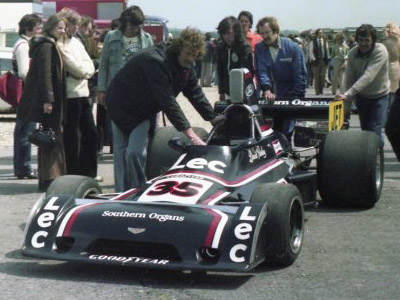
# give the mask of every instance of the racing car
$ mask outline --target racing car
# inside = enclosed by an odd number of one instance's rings
[[[193,146],[171,127],[163,127],[156,132],[149,149],[147,171],[149,180],[145,186],[121,193],[103,194],[97,182],[92,178],[68,175],[57,178],[35,204],[30,214],[26,225],[22,250],[25,255],[54,259],[118,265],[209,271],[248,271],[263,263],[285,267],[294,263],[301,251],[304,234],[304,204],[316,202],[318,190],[323,201],[333,205],[372,206],[379,199],[383,181],[383,156],[378,137],[371,133],[342,130],[328,132],[320,142],[309,148],[294,149],[283,134],[267,127],[264,114],[277,114],[282,109],[260,102],[251,104],[255,90],[246,70],[238,68],[231,76],[234,85],[229,102],[216,104],[216,110],[221,110],[226,119],[208,133],[199,127],[195,130],[206,140],[207,146]],[[311,109],[310,115],[327,114],[330,105],[304,105],[305,109]],[[336,102],[335,109],[339,111],[329,127],[337,130],[341,113]],[[293,110],[293,117],[300,113],[300,109]],[[303,156],[314,149],[318,153]],[[313,159],[317,159],[317,167],[312,166]]]

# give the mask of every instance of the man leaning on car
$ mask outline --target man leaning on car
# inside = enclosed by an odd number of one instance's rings
[[[177,130],[183,132],[194,145],[206,145],[203,141],[193,130],[175,98],[181,91],[204,119],[214,124],[221,120],[222,116],[216,116],[212,107],[198,84],[193,66],[196,59],[200,58],[205,53],[205,44],[203,35],[196,29],[186,28],[178,38],[172,39],[168,45],[162,44],[147,48],[132,57],[116,75],[110,85],[107,94],[106,103],[113,127],[114,139],[118,136],[128,144],[130,150],[128,154],[134,157],[132,165],[126,167],[127,172],[133,172],[134,182],[115,182],[115,192],[120,192],[146,184],[146,179],[144,170],[147,153],[148,136],[150,125],[158,112],[163,111]],[[118,150],[118,145],[114,144],[114,152]],[[120,171],[114,168],[115,174]]]

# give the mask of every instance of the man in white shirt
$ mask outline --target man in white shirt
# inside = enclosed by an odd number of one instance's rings
[[[29,52],[29,40],[41,31],[42,20],[37,14],[29,14],[24,16],[23,16],[19,23],[19,35],[20,37],[15,44],[13,48],[13,57],[12,55],[13,73],[24,81],[28,73],[30,63]],[[37,178],[35,173],[33,172],[31,164],[31,144],[28,139],[28,136],[32,133],[36,126],[35,122],[26,121],[17,117],[14,132],[14,174],[19,179],[33,179]]]

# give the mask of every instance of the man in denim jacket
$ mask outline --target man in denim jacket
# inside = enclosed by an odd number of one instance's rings
[[[110,84],[120,69],[136,54],[146,48],[153,45],[153,40],[150,34],[143,31],[142,27],[145,19],[145,17],[140,7],[136,6],[132,6],[124,10],[119,18],[120,24],[118,29],[108,32],[105,38],[101,55],[99,67],[97,89],[98,93],[97,97],[98,109],[98,128],[100,122],[103,126],[103,131],[112,131],[110,138],[112,140],[111,144],[114,154],[115,169],[118,170],[115,175],[117,185],[123,185],[123,182],[132,182],[135,180],[125,168],[134,162],[125,160],[126,155],[130,150],[123,135],[121,135],[117,128],[111,125],[108,108],[105,111],[105,104],[106,94]],[[103,120],[99,120],[99,116],[103,116]],[[103,146],[101,142],[99,151]]]
[[[144,21],[144,14],[138,6],[131,6],[122,13],[120,19],[120,25],[118,29],[108,32],[105,38],[101,55],[99,68],[97,89],[98,93],[98,101],[100,104],[104,104],[106,91],[108,87],[115,75],[129,59],[134,52],[129,50],[129,39],[132,39],[136,37],[139,42],[139,48],[144,49],[154,44],[151,35],[148,33],[143,31],[141,27]]]
[[[106,92],[111,82],[115,75],[135,53],[153,45],[153,40],[150,34],[142,30],[145,17],[140,7],[133,5],[124,10],[118,20],[120,24],[118,28],[107,33],[104,41],[99,64],[97,84],[97,124],[99,135],[99,150],[102,151],[104,139],[108,136],[112,141],[111,123],[105,106]],[[110,140],[110,152],[113,152],[113,145]]]

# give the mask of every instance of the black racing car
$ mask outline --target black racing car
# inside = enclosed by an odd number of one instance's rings
[[[383,180],[383,154],[378,137],[371,133],[354,131],[342,131],[330,132],[312,147],[300,149],[292,148],[284,135],[269,128],[264,123],[263,113],[276,114],[271,105],[261,103],[255,106],[245,104],[255,88],[244,85],[245,71],[238,69],[241,86],[230,102],[217,104],[227,119],[208,134],[203,129],[195,129],[207,140],[207,146],[193,146],[171,127],[163,127],[156,132],[149,150],[147,173],[150,179],[144,187],[132,189],[120,194],[102,194],[98,183],[91,178],[80,176],[63,176],[55,180],[31,211],[24,234],[23,253],[29,256],[107,264],[192,270],[249,271],[261,263],[285,266],[292,264],[298,256],[302,247],[304,231],[304,204],[316,201],[318,190],[323,201],[332,205],[371,206],[379,199]],[[302,108],[327,114],[329,106],[310,102]],[[313,166],[313,159],[317,159],[317,167]]]

